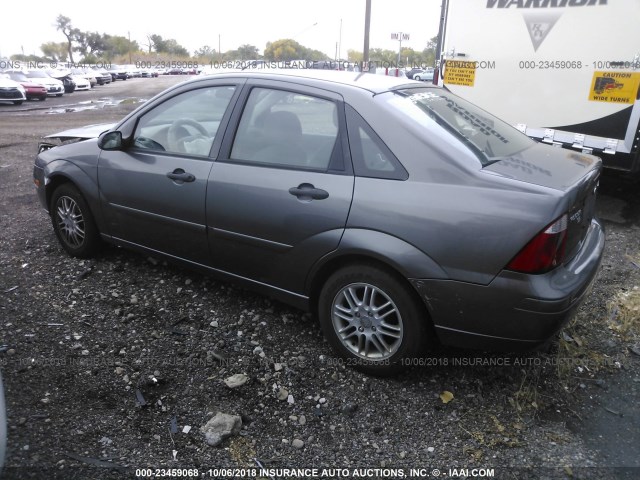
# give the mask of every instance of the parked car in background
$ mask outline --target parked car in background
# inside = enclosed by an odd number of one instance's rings
[[[75,79],[81,77],[89,82],[89,88],[92,88],[97,85],[97,80],[94,74],[89,69],[79,68],[72,68],[70,71],[74,78],[74,81],[76,81],[76,90],[82,90],[81,84]]]
[[[372,374],[389,374],[417,360],[426,346],[436,343],[487,349],[526,350],[543,344],[568,321],[589,292],[604,253],[604,231],[593,214],[602,161],[598,157],[536,143],[516,129],[444,89],[393,76],[312,70],[282,70],[275,72],[245,71],[203,76],[174,86],[137,109],[116,125],[92,126],[90,131],[61,132],[52,137],[79,139],[76,143],[42,145],[33,170],[38,199],[49,214],[60,244],[71,256],[85,258],[95,255],[103,241],[165,257],[259,290],[295,306],[315,312],[331,346],[350,365]]]
[[[0,73],[0,102],[10,102],[16,105],[20,105],[27,99],[24,87],[19,83],[11,79],[8,74],[4,74]]]
[[[129,76],[126,69],[118,65],[111,65],[111,66],[107,71],[109,72],[112,77],[112,81],[121,80],[126,80],[130,77]]]
[[[412,68],[410,69],[405,71],[406,77],[410,79],[413,79],[413,75],[416,73],[422,73],[424,70],[421,68]]]
[[[406,74],[404,70],[394,67],[375,67],[375,74],[396,77],[406,78]]]
[[[422,81],[433,82],[434,74],[434,70],[424,70],[420,72],[416,72],[413,76],[413,79],[418,81]]]
[[[52,77],[43,70],[39,70],[29,70],[23,73],[35,83],[43,84],[47,89],[47,94],[50,96],[56,96],[61,97],[65,92],[65,88],[62,81]]]
[[[134,65],[123,65],[122,67],[126,72],[128,76],[128,78],[139,78],[142,76],[141,69],[137,67]]]
[[[156,78],[160,75],[158,69],[154,68],[142,68],[144,69],[140,69],[141,73],[141,77],[146,78]]]
[[[76,83],[71,74],[67,71],[58,70],[54,69],[51,69],[46,71],[51,77],[56,79],[62,82],[64,87],[64,93],[73,93],[76,89]]]
[[[89,70],[92,72],[96,79],[98,85],[103,85],[111,83],[113,79],[110,73],[106,69],[95,67]]]
[[[21,84],[25,90],[26,100],[38,100],[42,101],[46,100],[47,96],[47,89],[42,85],[38,83],[35,83],[24,74],[25,73],[12,71],[5,74],[9,76],[13,80]]]

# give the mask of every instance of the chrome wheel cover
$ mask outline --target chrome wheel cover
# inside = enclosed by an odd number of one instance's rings
[[[353,283],[342,288],[335,296],[331,307],[332,322],[335,332],[345,348],[362,359],[378,361],[391,357],[401,345],[403,337],[403,324],[400,312],[393,301],[384,291],[377,287],[366,283]]]
[[[62,196],[57,200],[56,209],[56,213],[58,229],[65,243],[74,248],[82,247],[85,239],[85,222],[80,208],[73,198],[66,196]]]

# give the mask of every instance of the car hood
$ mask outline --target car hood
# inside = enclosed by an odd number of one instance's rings
[[[51,77],[47,78],[41,77],[29,77],[31,82],[42,85],[47,86],[61,86],[63,85],[61,81],[57,79]]]
[[[20,84],[19,83],[9,79],[5,78],[0,78],[0,88],[16,88],[20,86]]]
[[[532,146],[510,157],[503,158],[485,167],[483,171],[525,182],[566,192],[592,171],[601,169],[602,160],[596,156],[537,143]]]
[[[51,139],[58,139],[62,141],[73,139],[82,140],[86,139],[97,138],[101,133],[111,129],[116,123],[106,123],[104,124],[95,124],[63,131],[45,136],[44,138]]]
[[[27,81],[23,82],[21,81],[17,83],[20,83],[23,87],[28,88],[32,88],[45,89],[46,91],[46,87],[44,85],[30,81],[26,82]]]

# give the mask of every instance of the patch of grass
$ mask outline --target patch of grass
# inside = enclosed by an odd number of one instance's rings
[[[617,333],[625,340],[630,340],[640,334],[640,287],[635,286],[628,290],[619,292],[610,303],[609,308],[609,312],[608,327],[612,330]]]
[[[516,409],[519,413],[532,408],[537,411],[540,406],[540,400],[538,387],[540,379],[540,368],[533,368],[529,370],[523,369],[522,372],[523,375],[518,389],[508,400],[511,406]]]

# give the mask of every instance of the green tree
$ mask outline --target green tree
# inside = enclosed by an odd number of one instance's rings
[[[107,48],[105,51],[104,56],[110,60],[115,57],[121,55],[125,55],[131,52],[136,52],[140,49],[138,43],[135,41],[129,41],[128,38],[121,36],[111,36],[107,35],[106,44]]]
[[[397,61],[397,52],[392,51],[387,49],[374,48],[370,50],[369,55],[370,63],[374,65],[381,66],[388,66],[395,65]]]
[[[251,60],[259,58],[259,51],[257,47],[252,45],[244,44],[237,48],[237,54],[240,60]]]
[[[265,59],[275,61],[286,61],[304,58],[304,47],[294,40],[290,39],[281,39],[273,42],[268,42],[264,51],[264,55]]]
[[[148,37],[150,44],[150,50],[152,49],[158,53],[165,53],[172,54],[178,56],[188,56],[189,54],[188,50],[182,46],[174,39],[163,39],[161,35],[153,34]]]
[[[350,62],[359,63],[363,62],[363,52],[351,49],[347,49],[347,60]]]
[[[214,59],[217,55],[217,51],[211,47],[207,45],[204,46],[194,51],[194,56],[198,58],[202,58],[206,59],[210,61]]]
[[[73,52],[74,49],[73,42],[80,31],[71,25],[71,18],[61,15],[56,18],[56,29],[61,32],[67,39],[67,49],[68,55],[70,62],[74,63]]]
[[[41,45],[40,49],[43,53],[44,57],[49,61],[56,61],[54,62],[66,61],[68,57],[68,44],[65,42],[48,42]]]
[[[436,56],[437,36],[433,36],[428,42],[426,48],[422,52],[422,61],[428,66],[435,66]]]

